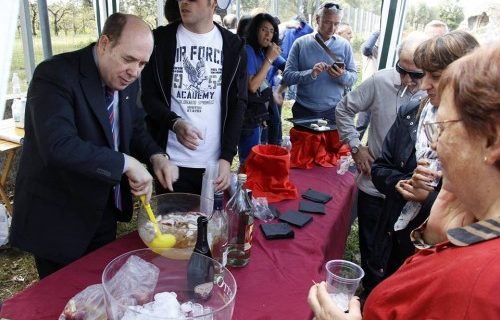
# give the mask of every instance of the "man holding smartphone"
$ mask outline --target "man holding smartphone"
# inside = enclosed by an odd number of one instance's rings
[[[299,38],[293,45],[288,58],[283,77],[287,85],[297,84],[297,98],[292,108],[293,118],[300,118],[314,116],[335,120],[335,107],[342,97],[345,88],[353,85],[357,78],[357,74],[351,46],[344,38],[337,36],[335,32],[341,21],[342,15],[342,8],[336,3],[328,2],[320,6],[316,14],[317,32]]]

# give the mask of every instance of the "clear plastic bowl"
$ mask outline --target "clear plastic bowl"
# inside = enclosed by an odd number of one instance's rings
[[[185,260],[189,259],[196,243],[197,231],[196,219],[200,214],[200,195],[184,193],[169,193],[152,197],[150,204],[154,214],[162,217],[159,224],[162,234],[173,234],[176,238],[176,242],[173,248],[154,248],[149,245],[154,237],[154,231],[152,223],[149,219],[143,206],[140,206],[138,213],[138,230],[141,240],[150,248],[163,255],[173,259],[180,259]],[[161,222],[166,222],[165,214],[175,213],[186,216],[187,214],[192,215],[191,223],[187,226],[183,222],[180,227],[171,226]]]
[[[154,294],[164,292],[176,292],[179,303],[190,302],[202,304],[206,313],[202,315],[186,317],[181,319],[228,320],[232,318],[237,288],[236,282],[231,272],[216,261],[200,254],[201,258],[209,260],[213,263],[215,272],[212,292],[210,298],[203,302],[196,302],[189,298],[187,282],[187,271],[188,261],[173,259],[163,256],[147,248],[125,253],[111,261],[104,270],[102,276],[102,283],[105,299],[108,320],[120,320],[130,306],[119,302],[117,285],[117,281],[112,279],[132,255],[156,266],[159,270],[159,276],[153,291],[147,294],[140,292],[136,295],[132,286],[126,284],[120,279],[120,284],[122,292],[126,287],[126,292],[135,297],[137,296],[148,297],[143,303],[149,302],[152,298]],[[180,318],[172,318],[156,317],[129,310],[128,315],[131,313],[138,319],[165,320],[172,320]],[[137,282],[141,284],[148,281],[141,281],[134,279]],[[199,253],[193,253],[195,256]]]

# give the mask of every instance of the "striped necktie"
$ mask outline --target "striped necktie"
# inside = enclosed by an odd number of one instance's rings
[[[108,118],[110,124],[113,140],[113,146],[116,151],[118,147],[118,133],[116,129],[116,122],[114,116],[114,90],[113,90],[106,86],[105,89],[105,101]],[[120,184],[114,186],[114,194],[115,206],[121,211],[122,209]]]

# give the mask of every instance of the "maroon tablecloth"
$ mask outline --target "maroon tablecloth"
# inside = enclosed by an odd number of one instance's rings
[[[291,169],[291,180],[297,187],[300,194],[310,187],[316,190],[331,194],[333,198],[326,206],[326,215],[313,215],[313,222],[300,229],[295,228],[295,239],[277,240],[268,241],[264,239],[257,222],[254,228],[254,236],[250,263],[242,269],[235,268],[231,269],[238,286],[234,316],[234,320],[293,319],[311,319],[311,313],[306,300],[308,290],[313,280],[317,282],[324,279],[323,264],[329,259],[342,257],[347,236],[353,194],[355,189],[353,176],[349,173],[343,176],[336,175],[336,168],[324,168],[316,167],[310,170]],[[57,319],[67,301],[78,292],[89,285],[101,282],[101,273],[108,262],[122,253],[144,247],[136,231],[84,257],[19,293],[11,299],[5,301],[0,312],[0,317],[16,320],[49,319]],[[274,204],[282,212],[291,209],[297,209],[299,200],[289,200]]]

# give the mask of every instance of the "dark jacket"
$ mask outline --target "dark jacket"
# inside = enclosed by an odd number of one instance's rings
[[[144,113],[136,104],[139,85],[138,80],[119,93],[120,152],[114,151],[111,130],[106,109],[103,85],[93,56],[92,45],[78,51],[57,55],[39,64],[34,73],[27,95],[25,138],[16,181],[14,209],[10,240],[12,245],[46,259],[65,264],[79,257],[85,252],[101,221],[103,214],[113,198],[113,186],[121,182],[122,204],[123,210],[118,220],[130,220],[133,208],[131,195],[127,177],[122,174],[124,163],[123,153],[129,154],[144,162],[148,162],[151,155],[162,151],[146,131],[143,123]]]
[[[389,275],[409,256],[413,254],[415,250],[409,238],[409,233],[427,218],[438,191],[431,192],[417,216],[409,224],[405,229],[397,232],[394,231],[394,225],[402,210],[407,202],[396,189],[396,184],[401,180],[410,179],[416,166],[415,147],[418,123],[417,115],[421,100],[412,100],[398,110],[398,114],[384,141],[380,157],[373,162],[371,173],[373,183],[378,190],[385,195],[384,208],[383,213],[377,224],[374,242],[374,259],[368,263],[384,278]]]
[[[147,115],[146,120],[153,137],[160,146],[165,148],[167,144],[168,130],[172,129],[173,124],[179,116],[171,110],[171,88],[173,80],[173,71],[176,49],[176,34],[180,21],[153,30],[155,46],[149,62],[143,70],[141,78],[142,94],[141,99]],[[247,91],[246,54],[243,40],[231,32],[215,24],[222,34],[223,44],[222,54],[223,58],[221,93],[221,115],[222,119],[221,150],[220,159],[225,159],[231,163],[236,151],[247,101]]]

